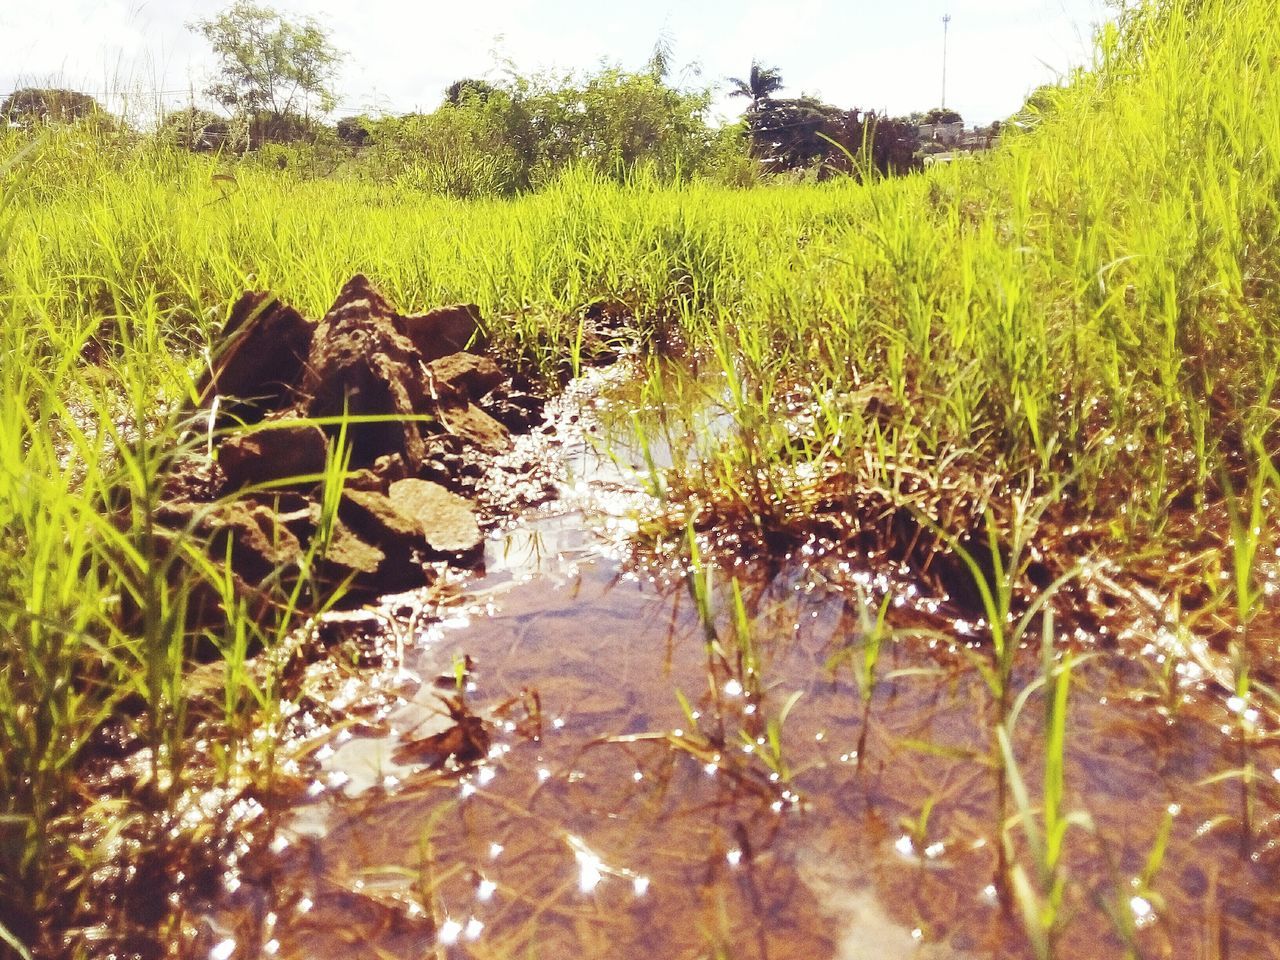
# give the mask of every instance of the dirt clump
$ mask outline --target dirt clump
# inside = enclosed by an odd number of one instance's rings
[[[310,320],[267,292],[246,293],[235,303],[196,392],[195,421],[209,434],[208,455],[178,457],[167,481],[158,516],[167,534],[201,536],[215,565],[228,561],[238,594],[259,598],[267,582],[287,585],[305,572],[328,586],[342,586],[356,600],[426,584],[436,563],[471,568],[483,559],[483,528],[497,519],[504,506],[476,496],[481,478],[502,467],[494,459],[511,448],[511,434],[525,432],[541,422],[544,398],[529,378],[509,375],[494,359],[482,354],[488,338],[477,306],[459,304],[412,316],[399,314],[362,274],[344,284],[333,305],[320,320]]]

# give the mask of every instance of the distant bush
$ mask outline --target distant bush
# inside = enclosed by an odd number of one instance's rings
[[[247,128],[242,123],[219,116],[209,111],[192,106],[167,115],[160,126],[159,135],[168,143],[197,152],[211,151],[223,148],[242,149],[247,142]]]
[[[0,114],[10,122],[25,126],[37,123],[68,123],[88,117],[105,114],[93,96],[77,91],[68,89],[27,87],[15,91],[7,96],[0,104]]]
[[[353,147],[361,147],[367,145],[372,136],[373,122],[368,116],[362,114],[357,116],[345,117],[339,120],[335,127],[337,138],[343,143]]]

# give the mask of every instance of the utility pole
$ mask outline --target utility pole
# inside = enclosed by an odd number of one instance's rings
[[[944,28],[944,37],[942,63],[942,90],[940,107],[945,108],[946,88],[947,37],[948,33],[948,27],[951,20],[950,13],[943,15],[942,20]]]

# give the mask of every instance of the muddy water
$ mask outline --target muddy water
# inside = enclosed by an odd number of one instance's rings
[[[991,697],[963,653],[946,643],[907,639],[885,648],[873,694],[865,703],[849,669],[828,669],[830,657],[859,637],[861,576],[834,583],[801,565],[747,593],[757,664],[708,651],[706,632],[685,582],[631,569],[597,550],[575,515],[491,543],[488,575],[438,623],[416,628],[367,722],[307,746],[314,761],[312,796],[285,813],[270,852],[241,869],[191,945],[196,953],[217,957],[696,957],[807,958],[1027,956],[1032,949],[994,890],[996,778],[990,764]],[[1157,673],[1139,664],[1101,654],[1076,670],[1069,727],[1068,808],[1089,812],[1095,828],[1069,834],[1061,956],[1123,956],[1125,926],[1146,955],[1179,957],[1280,956],[1277,808],[1280,749],[1256,738],[1249,836],[1241,828],[1243,797],[1238,725],[1217,693],[1183,682],[1172,719],[1161,716]],[[453,673],[465,654],[471,667],[462,680],[465,709],[485,720],[490,737],[482,761],[433,769],[439,755],[417,756],[412,746],[453,725],[433,677]],[[1034,696],[1017,728],[1021,771],[1038,797],[1041,699]],[[1170,805],[1175,810],[1168,850],[1148,890],[1136,885]],[[728,650],[734,630],[722,622],[718,641]],[[1031,868],[1024,844],[1014,852]]]
[[[993,884],[1002,837],[1034,883],[1035,867],[1019,823],[999,820],[999,777],[993,765],[993,699],[973,663],[981,631],[895,577],[858,568],[857,558],[796,557],[763,580],[740,564],[714,579],[711,632],[681,572],[635,566],[615,545],[629,530],[599,505],[568,502],[490,541],[484,574],[436,609],[390,601],[374,619],[390,652],[380,666],[327,687],[327,713],[342,717],[287,745],[308,785],[291,803],[277,806],[270,844],[228,870],[221,895],[193,910],[183,953],[197,957],[382,958],[928,958],[1034,956],[1016,912]],[[1280,957],[1280,745],[1189,662],[1163,660],[1158,645],[1136,656],[1098,650],[1074,671],[1069,714],[1065,809],[1089,815],[1066,835],[1058,956]],[[885,643],[870,691],[839,653],[861,654],[865,625],[887,593],[894,625],[932,630]],[[1014,733],[1014,752],[1035,804],[1041,794],[1044,697],[1032,693]],[[566,490],[610,487],[581,437],[565,444]],[[737,628],[729,577],[741,579],[747,631]],[[1029,650],[1014,687],[1034,681],[1037,653]],[[1166,819],[1170,829],[1163,858],[1151,856]]]

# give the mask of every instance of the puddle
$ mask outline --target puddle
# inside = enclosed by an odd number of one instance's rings
[[[1029,955],[1030,945],[993,897],[995,780],[987,762],[989,695],[963,656],[935,642],[907,641],[885,648],[878,686],[866,709],[848,670],[828,671],[831,654],[857,636],[861,601],[797,569],[749,597],[758,662],[748,676],[708,656],[702,622],[684,583],[632,570],[598,550],[577,515],[564,515],[490,543],[490,577],[473,584],[472,598],[405,644],[397,689],[369,733],[338,735],[314,753],[316,791],[284,817],[269,856],[241,867],[235,885],[200,923],[192,954],[213,957],[568,957],[951,958]],[[1276,816],[1280,750],[1265,742],[1256,747],[1255,839],[1246,845],[1231,821],[1241,810],[1240,762],[1228,713],[1212,695],[1187,688],[1191,701],[1170,724],[1132,696],[1139,668],[1100,657],[1078,669],[1069,726],[1068,807],[1090,812],[1097,835],[1070,834],[1065,862],[1070,875],[1060,956],[1123,956],[1125,944],[1094,898],[1128,911],[1143,950],[1159,956],[1269,956],[1280,942]],[[450,771],[406,755],[405,748],[453,726],[433,677],[450,674],[464,654],[473,666],[461,689],[469,710],[491,721],[484,759]],[[1180,810],[1150,896],[1134,888],[1170,803]],[[1038,698],[1032,697],[1019,730],[1018,751],[1028,783],[1038,784]]]
[[[568,475],[557,507],[489,540],[484,573],[434,616],[404,616],[394,623],[395,653],[374,680],[351,679],[328,707],[353,721],[292,745],[312,786],[294,804],[278,810],[270,848],[233,866],[218,898],[187,913],[184,949],[199,958],[746,958],[753,960],[939,960],[1034,955],[1014,911],[1004,908],[992,883],[1002,836],[992,755],[992,699],[973,663],[973,630],[885,573],[796,562],[767,583],[743,583],[747,642],[735,641],[733,596],[723,581],[716,581],[717,648],[683,577],[628,564],[625,548],[643,455],[601,455],[588,439],[597,426],[586,406],[561,444]],[[1280,956],[1280,742],[1260,728],[1244,755],[1230,701],[1190,666],[1165,669],[1154,646],[1140,660],[1100,651],[1074,671],[1068,729],[1065,810],[1088,812],[1093,828],[1069,831],[1062,863],[1068,876],[1057,953],[1063,957],[1155,956],[1176,958]],[[885,593],[893,593],[894,621],[948,632],[885,644],[868,698],[847,665],[831,669],[832,656],[861,642],[863,625]],[[1014,751],[1033,797],[1040,797],[1043,696],[1030,695],[1014,736]],[[1014,856],[1035,876],[1020,826],[1013,824]],[[1168,811],[1174,810],[1163,858],[1151,858]],[[466,723],[468,763],[447,757]],[[1029,650],[1017,690],[1032,682],[1035,654]]]

